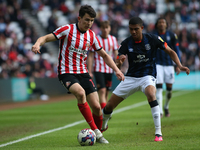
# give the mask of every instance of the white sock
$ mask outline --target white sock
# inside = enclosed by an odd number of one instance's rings
[[[156,96],[160,109],[160,114],[163,114],[163,108],[162,110],[163,104],[163,93],[162,95],[163,89],[162,88],[158,88],[156,92]]]
[[[106,129],[108,124],[108,122],[111,117],[112,113],[110,114],[105,114],[103,110],[103,119],[102,130]]]
[[[161,124],[160,113],[160,109],[158,105],[156,106],[151,108],[151,110],[154,122],[155,128],[155,134],[157,134],[162,135],[161,130]]]
[[[166,96],[165,94],[166,98],[164,108],[167,109],[169,109],[169,103],[171,98],[172,92],[173,91],[170,91],[166,90]]]

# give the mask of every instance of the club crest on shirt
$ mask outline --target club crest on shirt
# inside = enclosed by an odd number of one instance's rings
[[[84,45],[88,48],[91,46],[89,45],[91,44],[87,43]]]
[[[150,50],[151,48],[150,44],[146,44],[145,47],[146,50]]]
[[[167,41],[170,41],[171,40],[170,36],[165,37],[167,38]]]

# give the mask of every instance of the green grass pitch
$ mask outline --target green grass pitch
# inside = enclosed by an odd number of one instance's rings
[[[143,93],[138,92],[123,101],[115,110],[111,120],[109,122],[109,127],[107,131],[103,133],[105,138],[111,143],[105,145],[97,143],[92,146],[80,146],[77,140],[77,135],[81,129],[89,127],[82,116],[78,109],[76,100],[65,101],[21,108],[9,110],[0,111],[0,150],[53,150],[84,150],[88,149],[95,150],[169,150],[195,150],[200,149],[200,91],[174,91],[172,99],[170,103],[170,111],[171,115],[169,118],[163,117],[161,121],[162,124],[163,142],[154,142],[154,126],[150,108]]]

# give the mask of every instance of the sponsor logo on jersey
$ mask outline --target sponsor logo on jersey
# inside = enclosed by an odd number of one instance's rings
[[[144,59],[145,57],[145,55],[137,55],[137,58],[140,59]]]
[[[84,55],[88,52],[85,50],[80,49],[76,48],[71,45],[69,48],[69,51],[72,51],[77,53],[81,55],[81,54]]]
[[[149,61],[149,58],[145,58],[145,55],[137,55],[137,60],[133,60],[134,63],[138,63],[145,62]]]

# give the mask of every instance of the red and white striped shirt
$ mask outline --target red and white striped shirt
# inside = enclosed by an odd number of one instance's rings
[[[92,47],[95,50],[100,50],[102,46],[101,45],[94,32],[90,29],[83,33],[78,29],[78,25],[76,24],[70,24],[60,27],[53,32],[53,33],[56,37],[56,38],[60,40],[59,54],[58,59],[58,75],[66,73],[77,74],[87,73],[88,72],[86,63],[88,50]]]
[[[105,39],[103,38],[99,35],[97,36],[100,42],[103,47],[103,48],[106,52],[108,54],[113,58],[114,58],[114,51],[117,50],[118,50],[118,43],[116,37],[115,37],[111,35],[107,35],[109,36]],[[94,53],[94,72],[111,73],[113,73],[113,69],[112,69],[104,62],[103,58],[99,55],[97,54],[99,53]],[[90,50],[94,52],[94,49]]]

